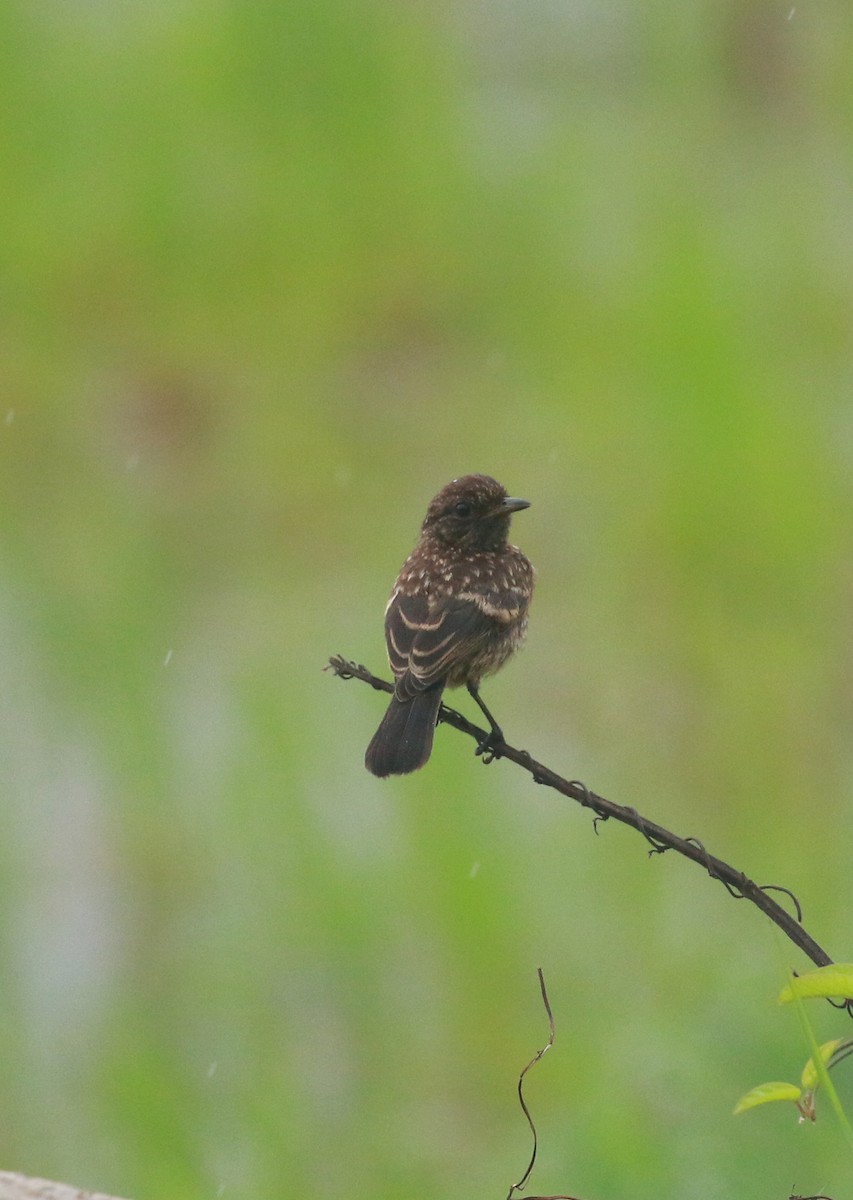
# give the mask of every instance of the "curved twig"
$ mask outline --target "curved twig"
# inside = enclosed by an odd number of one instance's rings
[[[545,785],[589,808],[596,814],[595,825],[611,818],[638,830],[651,846],[651,855],[673,850],[703,867],[710,877],[722,883],[732,896],[749,900],[760,910],[817,966],[830,965],[834,960],[803,928],[800,905],[789,889],[774,885],[759,885],[744,874],[708,852],[696,838],[682,837],[645,818],[633,808],[617,804],[593,792],[579,780],[567,780],[533,758],[528,751],[518,749],[504,742],[499,746],[495,757],[509,760],[528,772],[536,783]],[[336,655],[330,659],[327,668],[343,679],[356,678],[378,690],[393,693],[393,685],[370,672],[367,668]],[[438,722],[448,724],[481,744],[487,733],[454,709],[441,705]],[[769,895],[770,890],[782,891],[792,899],[797,911],[796,919]],[[847,1001],[843,1005],[853,1017],[853,1002]]]
[[[553,1045],[555,1036],[555,1025],[547,994],[542,967],[536,969],[537,971],[543,1002],[549,1021],[549,1037],[547,1042],[526,1065],[521,1072],[518,1081],[517,1089],[520,1106],[526,1118],[532,1134],[533,1142],[531,1157],[527,1168],[519,1181],[510,1187],[506,1200],[511,1200],[515,1193],[522,1190],[526,1185],[533,1171],[538,1151],[538,1140],[537,1131],[523,1094],[523,1086],[525,1077],[530,1069],[536,1064]]]

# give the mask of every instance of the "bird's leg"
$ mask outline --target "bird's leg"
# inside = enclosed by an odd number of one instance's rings
[[[473,684],[469,683],[466,688],[490,724],[490,731],[483,740],[479,743],[475,755],[483,755],[483,763],[489,763],[494,759],[496,751],[505,740],[501,729],[480,696],[477,687]]]

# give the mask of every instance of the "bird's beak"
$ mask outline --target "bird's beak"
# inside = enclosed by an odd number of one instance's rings
[[[507,512],[511,513],[525,509],[531,506],[529,500],[511,497],[506,497],[500,502],[499,511]]]

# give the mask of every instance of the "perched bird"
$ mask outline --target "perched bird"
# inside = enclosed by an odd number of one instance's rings
[[[430,755],[443,688],[465,685],[490,723],[490,732],[477,753],[495,749],[504,737],[478,693],[481,678],[498,670],[524,640],[535,572],[525,555],[507,541],[512,513],[528,507],[530,502],[508,496],[506,490],[490,476],[471,474],[452,481],[435,496],[428,508],[417,545],[401,569],[386,609],[385,629],[388,658],[395,677],[395,692],[385,715],[365,754],[366,768],[379,777],[409,773],[425,765]]]

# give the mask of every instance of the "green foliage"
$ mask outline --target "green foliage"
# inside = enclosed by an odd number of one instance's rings
[[[815,1093],[819,1082],[828,1083],[828,1069],[843,1058],[848,1056],[853,1045],[853,1039],[834,1039],[820,1046],[816,1054],[808,1059],[801,1075],[801,1086],[785,1082],[770,1082],[758,1085],[741,1097],[734,1109],[735,1115],[766,1103],[778,1101],[794,1101],[802,1119],[816,1120]]]
[[[797,997],[804,999],[809,998],[832,998],[841,1000],[853,999],[853,964],[845,963],[835,963],[795,976],[782,990],[779,997],[779,1004],[789,1003]]]
[[[802,1000],[807,997],[836,997],[839,987],[844,988],[850,979],[850,967],[843,964],[833,964],[799,976],[790,973],[790,981],[779,997],[780,1004],[793,1001],[802,1031],[811,1053],[801,1073],[800,1086],[783,1082],[772,1082],[759,1085],[748,1092],[739,1100],[734,1110],[735,1115],[766,1103],[782,1100],[794,1102],[802,1120],[816,1121],[816,1092],[819,1084],[826,1093],[848,1143],[853,1148],[853,1131],[829,1072],[853,1054],[853,1038],[837,1038],[818,1045],[813,1025]]]
[[[758,1085],[745,1094],[738,1102],[733,1111],[736,1115],[750,1109],[769,1102],[781,1101],[798,1101],[802,1094],[802,1089],[796,1085],[790,1083],[774,1081]]]
[[[853,1047],[853,1038],[834,1046],[830,1043],[819,1048],[813,1024],[809,1017],[803,998],[794,987],[793,992],[793,1002],[804,1037],[811,1051],[811,1058],[804,1069],[802,1078],[810,1078],[813,1074],[826,1092],[848,1146],[848,1150],[853,1150],[853,1130],[840,1098],[829,1073],[830,1069],[849,1056]],[[807,1093],[807,1106],[801,1110],[814,1121],[813,1093]],[[795,976],[791,971],[790,982],[794,984]]]
[[[819,1047],[818,1061],[826,1067],[831,1065],[831,1061],[840,1047],[849,1048],[852,1043],[843,1039],[833,1039]],[[813,1090],[817,1085],[819,1078],[819,1073],[814,1058],[809,1058],[801,1075],[801,1084],[804,1089]]]

